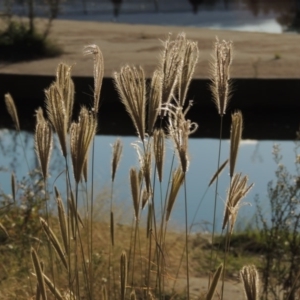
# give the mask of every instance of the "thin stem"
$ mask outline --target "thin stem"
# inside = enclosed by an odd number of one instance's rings
[[[134,283],[134,273],[135,267],[134,269],[135,264],[135,260],[136,244],[137,238],[138,224],[138,220],[136,217],[135,223],[135,227],[134,240],[133,251],[132,268],[132,276],[131,285],[133,289]]]
[[[94,167],[95,147],[95,137],[93,138],[92,153],[92,168],[91,173],[92,171],[91,178],[91,196],[90,215],[90,271],[90,284],[91,294],[93,297],[93,280],[94,278],[92,260],[93,262],[93,217],[94,197],[94,184],[93,186],[94,178]]]
[[[218,186],[218,181],[219,175],[216,179],[215,191],[214,208],[213,221],[212,240],[212,245],[214,244],[214,240],[216,221],[216,210],[217,204]],[[217,170],[218,170],[220,166],[220,162],[222,139],[222,135],[223,119],[223,115],[221,115],[220,120],[220,133],[219,144],[218,159]],[[213,251],[213,247],[211,247],[210,264],[209,270],[211,271],[212,267],[212,261]],[[224,268],[225,270],[225,265]]]
[[[71,276],[72,276],[71,259],[71,254],[70,256],[71,250],[71,226],[70,222],[73,222],[70,211],[69,196],[71,188],[68,166],[67,157],[65,157],[66,174],[66,178],[67,196],[67,217],[68,223],[67,221],[68,227],[68,263],[69,267],[68,274],[69,294],[70,298],[71,296],[71,291],[74,291],[73,286],[73,282]]]
[[[189,256],[188,251],[189,253],[188,240],[189,235],[188,228],[188,221],[187,202],[187,196],[186,177],[186,172],[184,175],[184,189],[185,207],[185,231],[186,239],[185,243],[186,251],[186,262],[187,266],[186,267],[187,285],[187,300],[191,299],[190,298],[190,293],[189,286],[190,288],[189,277]]]
[[[231,236],[229,230],[229,225],[230,223],[228,221],[227,228],[226,237],[225,241],[224,258],[224,265],[222,277],[222,281],[221,296],[221,300],[223,300],[224,292],[225,278],[225,274],[227,261],[227,257],[230,245],[230,238]]]

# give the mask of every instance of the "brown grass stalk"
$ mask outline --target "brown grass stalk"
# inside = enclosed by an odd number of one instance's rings
[[[138,177],[138,173],[137,169],[133,168],[131,168],[130,171],[130,183],[132,196],[134,209],[134,214],[137,221],[139,217],[139,207],[140,181]]]
[[[11,181],[12,195],[13,201],[15,204],[16,200],[16,183],[15,174],[13,173],[11,173]]]
[[[93,44],[87,46],[85,46],[83,51],[84,55],[93,55],[94,63],[94,99],[93,112],[98,113],[99,108],[100,92],[101,94],[102,83],[104,75],[104,61],[102,53],[100,49],[97,45]]]
[[[222,116],[226,113],[228,102],[230,98],[230,68],[232,61],[232,41],[224,41],[220,42],[217,37],[214,47],[214,62],[212,63],[212,67],[211,90],[213,95],[213,99],[218,109],[218,113]]]
[[[126,253],[127,252],[123,251],[120,258],[120,289],[121,295],[120,299],[123,300],[125,300],[126,293],[127,277],[127,258]]]
[[[214,182],[219,176],[222,172],[226,166],[229,160],[227,158],[227,161],[226,159],[224,163],[223,161],[223,163],[215,173],[212,177],[210,181],[208,186],[211,186]]]
[[[90,144],[96,132],[97,124],[96,117],[92,114],[90,114],[86,107],[82,107],[80,111],[78,123],[74,122],[71,124],[70,133],[70,140],[71,140],[70,144],[72,161],[73,166],[74,178],[78,184],[81,178],[85,162],[86,161]]]
[[[67,126],[68,130],[72,119],[72,118],[74,99],[74,84],[72,79],[71,78],[71,74],[72,66],[70,66],[64,63],[59,63],[57,68],[56,77],[56,82],[61,92],[65,108],[67,121]]]
[[[165,135],[163,129],[158,129],[160,130],[155,130],[153,134],[153,149],[155,160],[158,178],[161,183],[163,179],[163,170],[165,151]]]
[[[229,164],[230,169],[229,174],[231,179],[234,173],[236,162],[238,154],[239,146],[241,140],[243,127],[243,119],[241,111],[237,111],[231,115],[232,119],[230,137],[230,166]]]
[[[36,112],[36,119],[37,119],[35,131],[35,148],[37,155],[41,168],[44,180],[45,182],[48,176],[48,169],[53,143],[52,132],[50,124],[44,119],[43,112],[41,108],[39,108]]]
[[[221,264],[218,268],[214,274],[211,284],[210,284],[208,292],[206,296],[206,300],[210,300],[213,299],[214,295],[216,291],[217,285],[222,274],[223,268],[223,264]]]
[[[55,250],[64,266],[68,271],[68,265],[64,252],[58,239],[55,234],[44,219],[40,217],[40,221],[43,229],[52,246]]]
[[[13,121],[16,129],[18,131],[20,131],[20,127],[18,115],[16,107],[14,101],[12,97],[8,92],[4,97],[5,98],[5,102],[7,110]]]
[[[55,298],[55,299],[60,300],[65,300],[66,298],[65,296],[64,298],[60,292],[49,278],[43,273],[43,278],[46,284],[51,292]],[[68,296],[71,294],[67,294]]]
[[[117,169],[119,165],[120,160],[123,148],[123,144],[121,140],[118,138],[115,142],[112,147],[113,147],[112,160],[111,166],[112,166],[111,176],[112,182],[114,182]]]
[[[43,300],[47,300],[47,297],[45,283],[42,270],[41,263],[38,256],[36,252],[32,247],[31,249],[31,256],[35,273],[39,287],[40,293]]]
[[[235,222],[238,211],[240,206],[240,202],[252,188],[254,184],[247,186],[248,178],[247,176],[242,177],[242,173],[239,173],[234,175],[228,192],[226,201],[225,210],[222,229],[224,230],[229,220],[231,220],[230,229],[230,233],[232,232]]]
[[[166,212],[166,220],[168,223],[171,213],[173,207],[178,193],[180,188],[183,183],[184,179],[184,173],[181,168],[177,168],[173,173],[171,187],[168,198]]]
[[[131,67],[127,65],[127,66],[121,68],[120,73],[115,72],[114,75],[115,85],[119,94],[120,98],[133,122],[138,134],[142,141],[144,141],[145,136],[146,104],[146,92],[145,77],[143,69],[140,66],[139,68]]]
[[[65,252],[68,257],[69,254],[69,247],[70,249],[69,240],[69,235],[66,217],[66,215],[63,203],[61,196],[56,187],[55,188],[55,193],[58,211],[58,215],[59,219],[60,230],[63,241]]]
[[[156,120],[158,115],[160,111],[162,99],[162,76],[160,71],[159,70],[155,70],[153,74],[151,82],[149,98],[148,105],[148,133],[150,136],[152,135]]]
[[[68,124],[68,113],[66,110],[62,92],[57,83],[53,83],[49,88],[50,89],[45,90],[46,99],[45,104],[46,102],[46,108],[48,117],[58,136],[61,147],[62,152],[65,159],[67,155],[67,142],[66,140]]]
[[[199,55],[199,51],[197,43],[187,39],[183,32],[181,35],[182,51],[182,55],[181,53],[182,58],[181,62],[182,66],[180,69],[181,71],[178,77],[178,99],[179,105],[183,107],[185,103],[188,90],[198,59]]]
[[[240,272],[240,276],[242,280],[244,288],[244,292],[247,300],[256,300],[260,299],[259,290],[259,275],[257,270],[255,266],[253,265],[247,265],[249,266],[244,266]]]

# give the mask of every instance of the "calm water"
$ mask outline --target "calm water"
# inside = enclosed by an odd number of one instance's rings
[[[295,152],[294,154],[295,144],[291,141],[266,141],[244,140],[241,145],[236,168],[236,172],[241,172],[249,177],[249,183],[255,183],[254,187],[244,201],[245,205],[240,209],[238,222],[241,227],[245,226],[249,223],[253,224],[253,216],[255,212],[254,197],[258,193],[266,212],[269,208],[267,198],[267,183],[274,178],[274,173],[276,165],[272,157],[272,148],[275,143],[279,144],[282,151],[283,161],[290,171],[294,171]],[[212,139],[190,139],[190,158],[191,162],[187,177],[188,212],[190,222],[194,214],[211,178],[217,167],[217,158],[219,141]],[[20,141],[13,132],[6,130],[0,130],[2,153],[0,163],[2,168],[0,186],[5,193],[11,193],[10,182],[10,170],[15,169],[18,181],[27,176],[28,171]],[[127,206],[126,216],[132,216],[132,203],[129,185],[129,168],[139,165],[136,153],[131,144],[138,141],[136,137],[121,137],[124,147],[122,158],[116,177],[116,203]],[[95,147],[95,185],[97,193],[106,188],[110,188],[110,176],[111,146],[118,137],[112,136],[97,136]],[[215,186],[212,186],[208,191],[198,212],[195,223],[194,230],[200,230],[211,229],[210,223],[212,219]],[[226,192],[229,182],[228,169],[224,170],[219,181],[219,191],[217,211],[217,222],[219,230],[222,222],[224,202],[226,198]],[[183,227],[184,219],[183,211],[184,206],[182,189],[177,199],[171,218],[173,223]],[[33,148],[33,136],[29,133],[23,133],[21,138],[25,141],[26,153],[30,168],[34,168],[37,164]],[[53,156],[52,161],[54,168],[51,172],[50,185],[53,189],[54,180],[64,169],[64,162],[61,158],[58,149]],[[164,175],[163,195],[166,190],[167,179],[173,155],[171,141],[167,141],[166,160]],[[222,162],[228,157],[229,149],[229,141],[223,139],[221,161]],[[55,183],[63,194],[64,191],[63,178],[59,178]],[[161,200],[156,200],[157,206]]]

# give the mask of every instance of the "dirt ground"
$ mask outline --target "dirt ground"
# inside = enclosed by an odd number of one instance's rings
[[[84,57],[82,51],[84,46],[90,44],[97,44],[102,50],[105,61],[105,76],[109,77],[122,66],[126,64],[142,65],[147,76],[150,77],[158,62],[160,53],[162,49],[162,42],[171,32],[174,37],[181,32],[186,32],[188,38],[197,41],[200,51],[199,62],[195,72],[195,78],[208,78],[209,74],[212,49],[216,37],[233,41],[234,47],[234,58],[232,68],[232,77],[261,78],[300,78],[300,34],[280,34],[258,33],[239,32],[220,30],[213,30],[189,27],[134,25],[111,23],[55,20],[52,27],[51,38],[59,43],[63,48],[65,53],[61,57],[41,60],[10,64],[0,63],[0,73],[54,75],[57,63],[63,61],[75,65],[73,69],[73,75],[92,76],[92,66],[91,57]],[[45,25],[45,20],[38,20],[40,27]]]

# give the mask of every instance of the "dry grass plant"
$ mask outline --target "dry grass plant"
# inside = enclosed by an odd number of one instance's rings
[[[114,74],[115,85],[121,99],[134,124],[139,140],[134,146],[141,165],[130,168],[129,177],[133,207],[132,212],[133,220],[131,229],[125,233],[132,235],[130,246],[122,245],[123,249],[121,256],[116,244],[123,240],[114,221],[113,203],[115,179],[122,152],[122,143],[119,138],[113,146],[111,169],[110,213],[108,219],[109,228],[102,239],[110,241],[105,250],[102,277],[107,278],[109,284],[99,284],[99,276],[95,276],[98,264],[93,243],[95,234],[93,185],[94,177],[89,178],[88,152],[97,130],[98,111],[103,75],[103,55],[96,45],[87,46],[83,52],[94,57],[94,98],[90,110],[82,106],[78,118],[78,122],[71,122],[74,98],[74,86],[71,76],[71,67],[61,63],[57,69],[56,81],[45,91],[47,116],[46,121],[40,108],[37,113],[36,146],[44,180],[48,177],[48,166],[52,143],[52,130],[48,122],[50,122],[58,136],[66,166],[66,197],[55,188],[55,196],[58,213],[58,224],[40,218],[41,225],[56,258],[51,260],[52,268],[51,278],[46,275],[48,268],[43,269],[37,248],[30,250],[38,287],[38,294],[45,300],[49,291],[56,299],[97,299],[101,293],[103,299],[167,299],[166,281],[170,278],[168,260],[170,249],[168,241],[168,225],[180,188],[184,185],[185,221],[185,229],[184,247],[186,256],[185,269],[187,280],[185,299],[191,299],[189,276],[189,230],[187,213],[188,199],[186,183],[186,176],[190,162],[188,151],[189,136],[197,130],[198,125],[187,118],[187,113],[193,103],[186,104],[188,89],[199,55],[197,43],[189,41],[183,32],[172,41],[170,35],[164,45],[160,61],[147,91],[144,70],[140,67],[125,66]],[[229,187],[224,213],[223,230],[230,221],[229,235],[232,231],[241,202],[253,185],[247,186],[247,178],[233,172],[237,157],[242,125],[241,112],[232,114],[230,165],[231,183]],[[229,95],[229,67],[231,63],[231,43],[217,41],[215,47],[216,59],[214,67],[213,92],[221,119],[225,113]],[[165,144],[169,138],[173,141],[173,159],[168,175],[164,177],[164,166]],[[205,299],[212,299],[217,290],[217,283],[226,269],[226,260],[216,271]],[[227,159],[217,170],[210,181],[209,186],[216,181],[227,164]],[[120,272],[116,276],[114,267],[116,256],[120,257]],[[146,215],[146,236],[142,238],[144,230],[141,226],[142,216]],[[84,218],[79,212],[79,198],[84,202]],[[160,185],[159,198],[155,192],[155,183],[157,177]],[[68,160],[72,161],[74,180],[71,179]],[[169,183],[164,194],[162,190],[162,183],[165,179]],[[65,275],[64,286],[54,277],[61,276]],[[91,181],[91,195],[89,195],[87,185]],[[169,126],[164,128],[163,117]],[[94,154],[93,150],[92,169],[93,175]],[[230,251],[227,243],[225,252]],[[83,192],[78,189],[83,185]],[[144,215],[142,209],[148,210]],[[66,210],[63,203],[67,203]]]

